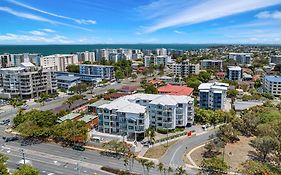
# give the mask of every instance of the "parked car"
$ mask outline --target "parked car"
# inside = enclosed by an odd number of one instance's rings
[[[18,136],[15,136],[11,137],[3,137],[4,141],[7,142],[9,142],[19,140],[19,137]],[[5,138],[6,139],[4,139],[4,138]]]
[[[6,120],[2,120],[0,123],[0,125],[8,125],[10,123],[10,119],[5,119]]]
[[[79,151],[85,151],[85,149],[82,145],[78,145],[76,144],[72,146],[73,149]]]

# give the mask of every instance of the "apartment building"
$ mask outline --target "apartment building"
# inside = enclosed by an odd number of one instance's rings
[[[250,53],[229,53],[229,59],[235,60],[238,64],[243,65],[251,64],[253,59],[252,56],[254,54]]]
[[[114,69],[114,67],[112,66],[99,65],[85,64],[81,64],[80,67],[80,74],[81,80],[86,81],[90,81],[89,78],[92,79],[102,79],[111,80],[115,78]]]
[[[199,74],[199,70],[200,66],[199,64],[192,64],[187,61],[184,61],[180,63],[170,62],[170,64],[169,62],[167,66],[170,71],[175,75],[181,76],[183,77],[193,74]]]
[[[67,76],[67,75],[65,76],[61,75],[63,76],[58,76],[56,77],[57,81],[57,87],[61,89],[67,90],[72,87],[75,86],[81,82],[80,79],[80,77],[77,77],[73,75],[71,76]]]
[[[243,72],[241,67],[237,66],[228,66],[227,71],[226,79],[227,78],[229,80],[238,81],[242,80],[243,76]]]
[[[217,82],[213,83],[203,83],[198,87],[199,91],[199,99],[200,97],[199,103],[200,108],[207,109],[217,110],[220,109],[222,110],[225,109],[225,103],[227,94],[227,90],[229,86],[229,84],[225,83],[220,83]]]
[[[51,55],[42,57],[40,60],[40,65],[44,67],[42,68],[46,68],[51,69],[55,71],[67,71],[67,69],[66,69],[68,65],[77,64],[79,64],[78,57],[78,55],[76,54],[54,54],[56,55]]]
[[[274,96],[280,96],[281,94],[281,76],[274,76],[266,75],[265,77],[264,75],[263,83],[263,87],[264,91]]]
[[[49,93],[53,93],[56,91],[57,87],[56,75],[55,75],[54,71],[50,70],[42,69],[41,67],[37,67],[33,64],[29,62],[24,62],[26,63],[21,63],[19,67],[15,67],[5,68],[0,69],[2,85],[3,87],[3,91],[1,92],[1,96],[9,98],[16,97],[24,98],[25,99],[37,97],[42,93],[46,92]]]
[[[156,66],[163,65],[165,68],[170,61],[171,63],[171,57],[169,56],[159,56],[151,55],[149,56],[145,56],[144,59],[144,63],[145,67],[149,67],[151,65],[158,65]]]
[[[281,55],[275,55],[271,56],[269,60],[269,64],[272,63],[277,64],[281,64]]]
[[[35,54],[28,53],[25,53],[21,54],[6,54],[0,55],[0,67],[3,68],[12,67],[16,67],[20,65],[21,63],[26,62],[30,62],[38,66],[40,66],[40,59],[41,55],[34,53]]]
[[[194,119],[194,99],[190,97],[186,96],[167,95],[143,94],[134,94],[121,97],[116,100],[112,101],[111,103],[102,105],[98,107],[97,111],[99,118],[99,131],[101,132],[119,135],[127,135],[128,137],[143,138],[145,130],[149,127],[152,127],[166,129],[174,129],[177,127],[184,127],[193,123]]]
[[[79,52],[77,53],[78,59],[78,61],[82,63],[83,62],[87,61],[91,62],[95,62],[96,61],[95,56],[95,52],[92,52],[87,51],[83,52]]]
[[[201,59],[200,64],[201,69],[206,69],[204,70],[208,69],[222,71],[223,69],[223,60],[202,60]]]

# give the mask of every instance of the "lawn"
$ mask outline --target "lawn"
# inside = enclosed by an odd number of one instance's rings
[[[166,142],[165,144],[162,144],[158,146],[153,147],[148,149],[144,156],[145,157],[149,158],[153,158],[158,159],[165,154],[165,153],[169,148],[170,147],[178,141],[169,141],[167,146]]]

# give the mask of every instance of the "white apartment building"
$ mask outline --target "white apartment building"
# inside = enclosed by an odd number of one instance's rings
[[[84,51],[86,52],[81,52],[77,53],[78,57],[78,61],[82,63],[83,62],[87,61],[94,62],[96,61],[95,56],[95,52]]]
[[[281,76],[272,76],[266,75],[268,76],[264,76],[263,83],[263,87],[264,91],[274,96],[281,96]]]
[[[281,64],[281,55],[275,55],[271,56],[269,60],[269,64],[272,63],[277,64]]]
[[[229,80],[237,81],[241,81],[243,77],[243,72],[241,67],[237,66],[228,66],[227,71],[226,79],[227,78]]]
[[[199,103],[200,108],[207,109],[211,109],[215,110],[220,109],[225,109],[225,103],[227,94],[227,90],[229,86],[229,84],[225,83],[220,83],[217,82],[213,83],[203,83],[198,87],[199,91],[199,96],[200,98]]]
[[[145,94],[134,94],[125,96],[111,102],[111,103],[100,106],[97,110],[99,118],[99,131],[101,132],[120,135],[134,136],[136,138],[143,138],[145,130],[151,126],[152,127],[166,129],[174,129],[177,127],[184,127],[189,124],[192,124],[194,120],[194,99],[190,97],[186,96]]]
[[[201,59],[200,64],[201,69],[209,69],[222,71],[223,69],[223,60],[202,60]]]
[[[55,71],[43,69],[41,67],[37,67],[31,63],[29,62],[24,62],[26,63],[21,63],[19,67],[15,67],[5,68],[0,69],[2,86],[3,86],[3,91],[1,92],[1,96],[10,98],[14,97],[18,97],[27,99],[29,98],[38,97],[41,93],[45,92],[49,93],[53,93],[56,91],[57,87],[56,76],[54,72]]]
[[[1,68],[14,67],[19,66],[21,63],[26,62],[31,62],[36,65],[39,66],[40,66],[40,59],[41,55],[34,53],[35,54],[28,53],[25,53],[21,54],[6,54],[0,55],[0,66]]]
[[[167,66],[170,71],[175,75],[181,76],[183,77],[193,74],[199,74],[200,65],[198,64],[192,64],[187,61],[185,61],[180,63],[172,62],[168,63],[168,65]]]
[[[157,56],[151,55],[149,56],[145,56],[144,59],[144,63],[145,67],[149,67],[151,64],[154,65],[158,65],[158,66],[162,64],[165,68],[170,61],[171,63],[171,57],[169,56]]]
[[[54,54],[56,55],[51,55],[42,57],[40,60],[40,65],[44,68],[53,69],[51,70],[60,71],[67,71],[67,69],[66,69],[68,65],[77,64],[79,64],[78,57],[78,55],[76,54]]]
[[[167,49],[163,48],[159,49],[156,49],[156,55],[159,56],[167,56],[168,52],[167,53]]]
[[[242,65],[246,65],[251,64],[253,59],[252,56],[254,54],[250,53],[229,53],[229,59],[235,60],[238,64]]]

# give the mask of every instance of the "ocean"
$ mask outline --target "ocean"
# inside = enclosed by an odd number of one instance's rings
[[[201,49],[216,46],[218,45],[213,44],[94,44],[90,45],[91,44],[87,45],[0,45],[0,54],[7,53],[13,53],[11,54],[20,53],[38,53],[43,55],[60,54],[66,54],[79,52],[86,51],[92,51],[96,49],[109,48],[118,48],[139,49],[149,49],[164,48],[171,49],[184,50]]]

